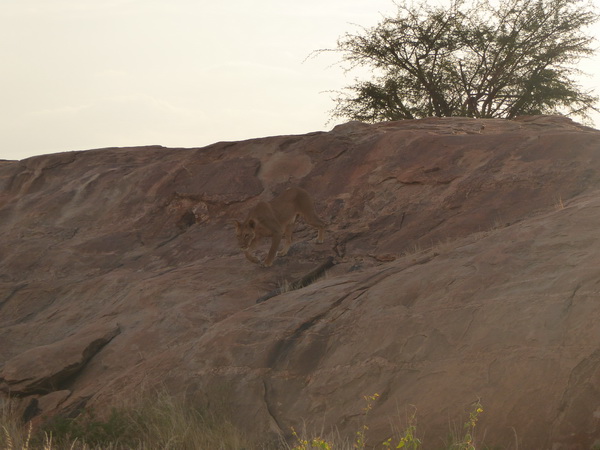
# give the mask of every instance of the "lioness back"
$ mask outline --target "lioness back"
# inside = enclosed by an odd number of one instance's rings
[[[314,203],[309,193],[304,189],[297,187],[291,187],[270,202],[269,202],[276,216],[281,224],[284,225],[295,218],[295,216],[299,214],[303,216],[303,217],[310,216],[314,213]]]

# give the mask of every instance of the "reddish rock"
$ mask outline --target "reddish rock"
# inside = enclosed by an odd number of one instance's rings
[[[392,435],[390,424],[414,404],[424,448],[435,448],[449,433],[449,420],[461,421],[479,398],[483,407],[477,434],[486,444],[541,449],[591,448],[600,438],[600,360],[598,356],[598,224],[600,220],[600,132],[559,117],[530,117],[512,121],[457,118],[406,121],[369,125],[352,122],[328,132],[216,144],[202,149],[126,148],[46,155],[0,165],[0,376],[5,386],[32,400],[39,392],[70,391],[46,402],[66,411],[83,404],[102,409],[136,392],[140,384],[158,384],[198,399],[209,399],[226,386],[240,425],[255,431],[289,434],[291,427],[337,428],[351,438],[359,426],[365,395],[381,394],[368,417],[370,443],[380,442]],[[323,245],[314,244],[314,230],[299,223],[289,255],[277,259],[269,270],[247,262],[237,247],[231,220],[242,219],[256,202],[270,199],[290,185],[300,185],[314,195],[319,215],[331,224]],[[333,255],[337,264],[315,284],[256,303],[257,299],[305,275]],[[118,323],[120,334],[83,359],[95,329],[106,338]],[[78,360],[77,371],[53,380]],[[49,348],[55,357],[42,357]]]
[[[91,327],[87,327],[73,335],[51,344],[31,348],[13,357],[4,363],[0,372],[0,390],[11,395],[22,396],[47,393],[59,390],[61,386],[68,382],[82,370],[86,363],[119,333],[119,328],[112,325],[105,325],[99,326],[95,324]]]

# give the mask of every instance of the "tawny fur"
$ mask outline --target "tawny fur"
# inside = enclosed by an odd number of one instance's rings
[[[260,202],[250,210],[244,222],[235,221],[237,238],[240,247],[245,253],[246,258],[251,262],[260,263],[258,259],[251,253],[260,239],[267,236],[272,238],[270,249],[263,263],[265,267],[271,266],[276,255],[281,256],[286,255],[291,245],[294,224],[298,216],[302,216],[307,223],[318,230],[317,242],[322,244],[326,225],[317,215],[313,200],[309,193],[303,189],[293,186],[269,202]],[[284,246],[281,251],[277,253],[281,240],[285,236]]]

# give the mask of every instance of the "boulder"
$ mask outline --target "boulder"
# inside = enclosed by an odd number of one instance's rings
[[[45,394],[62,390],[63,386],[68,385],[94,356],[120,332],[118,326],[108,324],[101,326],[96,325],[84,329],[54,343],[31,348],[13,357],[5,362],[0,372],[0,390],[14,396],[24,396],[36,394]]]
[[[510,121],[457,118],[436,118],[369,125],[353,122],[325,132],[218,143],[204,148],[170,149],[161,147],[113,148],[41,156],[0,164],[0,375],[2,391],[21,396],[35,420],[45,411],[70,412],[84,406],[101,411],[139,394],[140,386],[156,386],[206,404],[225,392],[238,425],[252,432],[289,436],[292,427],[321,431],[334,428],[350,440],[366,420],[370,444],[377,445],[405,426],[407,411],[417,411],[418,434],[426,449],[436,448],[452,429],[460,429],[477,401],[484,407],[477,428],[478,445],[544,449],[590,448],[600,440],[598,318],[600,187],[600,132],[562,117],[535,116]],[[252,205],[270,199],[291,185],[299,185],[313,194],[319,215],[329,223],[324,244],[315,244],[315,231],[299,220],[290,252],[267,269],[246,260],[236,243],[233,219],[243,219]],[[366,418],[364,396],[380,394]],[[268,242],[257,248],[264,257]],[[334,262],[324,273],[317,269]]]

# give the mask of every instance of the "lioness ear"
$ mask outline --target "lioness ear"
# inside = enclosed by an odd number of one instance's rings
[[[233,222],[235,225],[237,230],[239,231],[241,228],[242,223],[237,220],[233,220]]]

